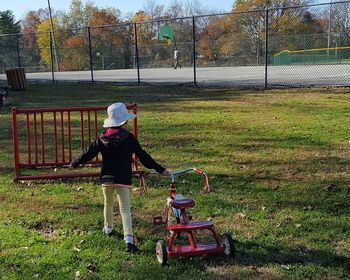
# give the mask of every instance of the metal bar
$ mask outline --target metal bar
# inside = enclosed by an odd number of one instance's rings
[[[80,111],[81,121],[81,127],[80,125],[81,131],[81,143],[82,149],[83,151],[85,147],[84,142],[84,131],[83,120],[84,122],[83,117],[83,111]]]
[[[14,160],[15,178],[16,179],[20,176],[19,163],[19,147],[18,140],[17,121],[17,110],[14,106],[12,109],[12,130],[13,142]]]
[[[52,113],[54,114],[54,144],[55,158],[55,162],[58,162],[58,152],[57,137],[57,125],[56,112]]]
[[[50,1],[48,0],[48,7],[50,19],[50,24],[52,35],[53,41],[53,45],[55,52],[55,59],[58,73],[60,71],[59,66],[59,59],[57,53],[57,49],[55,37],[54,33],[54,29],[52,15],[51,10]]]
[[[94,111],[94,123],[95,135],[95,139],[99,138],[98,137],[98,133],[97,120],[97,111]],[[97,153],[96,160],[99,160],[98,155]]]
[[[91,77],[91,83],[94,83],[93,68],[93,60],[92,51],[91,36],[90,27],[87,27],[88,32],[88,36],[89,50],[90,67]]]
[[[137,140],[138,136],[137,120],[137,105],[136,103],[132,103],[130,107],[131,110],[131,107],[134,115],[135,113],[136,117],[133,120],[133,126],[132,130],[134,135]],[[136,154],[133,154],[133,161],[136,172],[137,171],[139,170],[138,162],[138,158],[137,158]]]
[[[69,153],[69,160],[71,163],[72,159],[72,151],[71,134],[71,114],[70,116],[71,112],[70,111],[66,112],[68,113],[67,119],[68,123],[68,137]]]
[[[61,140],[62,156],[62,161],[65,161],[65,145],[64,141],[65,143],[64,134],[64,123],[63,112],[60,112],[61,120]]]
[[[43,163],[20,163],[19,166],[24,168],[39,167],[47,167],[58,166],[62,166],[70,164],[70,162],[66,160],[67,161],[56,162],[52,161]],[[89,166],[95,166],[99,165],[102,161],[89,161]]]
[[[136,115],[136,116],[133,120],[133,133],[136,139],[138,138],[138,132],[137,119],[137,106],[134,102],[132,105],[133,105],[132,111],[134,112],[132,113]]]
[[[18,175],[17,180],[41,180],[54,179],[71,178],[90,177],[96,177],[100,176],[100,173],[65,173],[61,174],[45,174],[41,175],[25,176],[19,176]]]
[[[41,122],[41,153],[42,163],[46,162],[45,161],[45,152],[44,135],[44,131],[43,116],[43,112],[41,112],[40,114],[41,118],[40,116]]]
[[[27,113],[26,116],[26,129],[27,135],[26,133],[27,139],[27,143],[28,159],[28,163],[31,163],[31,149],[30,132],[30,124],[29,113]]]
[[[189,242],[192,250],[195,250],[197,248],[196,244],[192,231],[188,231],[187,233]]]
[[[268,85],[268,29],[269,31],[268,26],[269,17],[268,19],[269,14],[269,10],[267,7],[265,10],[265,39],[264,46],[265,56],[264,60],[265,66],[265,73],[264,84],[264,88],[267,89]]]
[[[194,86],[198,85],[197,84],[196,73],[196,40],[195,31],[196,33],[195,24],[195,17],[192,17],[192,34],[193,52],[192,54],[193,58],[193,68]]]
[[[53,84],[55,82],[54,71],[54,67],[53,54],[52,35],[52,30],[50,33],[50,51],[51,65],[52,81]]]
[[[50,107],[46,108],[18,109],[15,110],[17,110],[17,114],[21,113],[46,112],[52,113],[55,112],[68,112],[77,111],[79,112],[83,110],[84,111],[94,111],[92,110],[100,111],[104,110],[104,112],[107,108],[107,106],[97,106],[93,107],[72,107],[58,108],[54,108]],[[126,105],[127,109],[129,110],[133,110],[135,102],[130,104]]]
[[[34,145],[35,159],[35,163],[38,163],[38,150],[37,133],[37,122],[36,113],[33,114],[34,130]]]
[[[91,125],[90,121],[91,121],[90,115],[90,111],[87,112],[88,116],[88,122],[87,120],[88,129],[88,143],[90,146],[91,142]]]
[[[138,24],[134,23],[134,28],[135,44],[136,60],[137,70],[138,84],[140,84],[140,74],[139,57],[138,48],[137,31],[137,25]]]

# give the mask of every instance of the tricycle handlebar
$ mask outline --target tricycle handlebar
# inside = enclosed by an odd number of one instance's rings
[[[176,175],[190,171],[194,171],[194,172],[203,176],[203,191],[205,191],[209,192],[209,182],[208,177],[202,170],[195,168],[187,168],[187,169],[171,172],[169,176],[170,178],[171,183],[174,183],[175,181],[175,177]]]

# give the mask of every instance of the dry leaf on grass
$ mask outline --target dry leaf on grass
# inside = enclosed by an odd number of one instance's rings
[[[326,191],[331,191],[335,190],[336,186],[335,184],[331,184],[324,187],[325,192]]]

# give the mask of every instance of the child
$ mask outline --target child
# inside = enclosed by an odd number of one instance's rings
[[[126,243],[126,252],[133,252],[137,249],[133,242],[132,224],[130,206],[130,194],[132,175],[132,154],[135,153],[145,167],[156,170],[157,172],[167,176],[170,174],[165,168],[160,165],[145,151],[141,147],[134,135],[127,130],[127,123],[128,119],[135,118],[136,116],[128,112],[126,106],[122,103],[114,103],[107,108],[107,119],[105,119],[103,127],[106,129],[82,154],[71,162],[71,167],[75,168],[79,165],[89,161],[96,157],[99,152],[102,154],[102,163],[100,180],[101,180],[104,197],[104,225],[103,232],[108,235],[111,235],[113,228],[113,217],[114,195],[117,192],[120,214],[121,212],[124,234],[124,239]]]

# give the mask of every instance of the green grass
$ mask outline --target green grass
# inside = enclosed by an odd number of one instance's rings
[[[30,84],[27,92],[11,92],[0,113],[0,279],[73,279],[79,270],[82,279],[350,279],[350,132],[349,89],[309,89],[260,91],[218,88],[156,87],[129,87],[112,85],[52,84]],[[11,128],[11,107],[50,107],[108,105],[117,101],[138,103],[140,142],[151,155],[171,171],[194,166],[207,172],[213,192],[203,195],[199,193],[199,178],[192,174],[186,174],[179,178],[179,192],[196,199],[196,207],[191,211],[195,220],[212,218],[219,232],[229,232],[236,238],[237,256],[234,261],[218,256],[187,258],[171,258],[168,267],[160,267],[155,256],[155,244],[160,239],[166,239],[165,228],[152,226],[152,216],[161,215],[167,194],[167,181],[153,174],[148,180],[148,192],[140,198],[137,191],[132,193],[132,207],[135,236],[141,253],[134,255],[125,254],[120,215],[116,216],[116,236],[108,237],[101,234],[103,200],[99,183],[94,179],[13,184]]]

